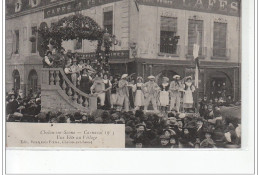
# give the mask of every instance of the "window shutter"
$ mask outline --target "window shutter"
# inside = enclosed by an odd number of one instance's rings
[[[13,35],[11,30],[10,30],[6,32],[6,43],[5,43],[6,45],[5,50],[6,58],[9,59],[11,58],[11,55],[13,51]]]
[[[226,45],[227,29],[227,24],[225,23],[214,22],[214,32],[213,49],[213,56],[226,57]]]

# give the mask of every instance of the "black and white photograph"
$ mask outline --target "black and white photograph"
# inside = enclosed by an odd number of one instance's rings
[[[5,7],[5,116],[7,131],[7,147],[62,147],[67,145],[76,148],[78,143],[84,148],[103,148],[112,147],[144,149],[150,148],[197,149],[241,149],[241,118],[246,117],[241,115],[241,0],[5,0]],[[18,134],[25,135],[27,138],[18,138]],[[60,130],[51,130],[58,126]],[[33,128],[40,128],[38,133]],[[48,139],[52,134],[53,140]],[[106,129],[107,124],[111,129]]]

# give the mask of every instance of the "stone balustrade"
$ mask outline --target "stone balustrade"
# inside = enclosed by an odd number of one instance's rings
[[[93,111],[97,109],[97,95],[87,94],[78,89],[68,78],[64,72],[62,68],[43,68],[42,71],[42,83],[43,87],[42,91],[46,90],[51,91],[53,88],[53,91],[58,91],[61,96],[60,100],[62,99],[68,102],[73,106],[73,110],[75,110],[75,108],[79,110],[86,110]],[[42,104],[46,104],[50,103],[51,104],[56,102],[54,101],[49,101]],[[47,98],[43,98],[42,101],[45,99],[49,99]],[[68,108],[68,105],[66,105],[65,108]],[[54,106],[57,104],[53,104]],[[69,109],[65,109],[63,110],[67,110]]]

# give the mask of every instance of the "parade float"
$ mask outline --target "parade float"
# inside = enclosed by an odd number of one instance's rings
[[[109,62],[110,48],[116,36],[111,36],[106,30],[101,28],[92,18],[79,14],[75,14],[61,19],[50,26],[50,27],[44,22],[40,25],[39,34],[39,53],[43,60],[49,50],[52,52],[53,48],[57,51],[62,50],[62,41],[77,40],[84,40],[95,41],[97,42],[96,55],[96,59],[93,60],[96,72],[109,72]],[[71,82],[64,72],[62,65],[65,60],[60,60],[59,51],[57,54],[53,54],[53,59],[57,59],[60,64],[48,67],[43,67],[42,70],[41,91],[42,111],[49,111],[53,110],[64,111],[79,111],[90,112],[97,109],[97,96],[92,94],[87,94],[83,92]]]

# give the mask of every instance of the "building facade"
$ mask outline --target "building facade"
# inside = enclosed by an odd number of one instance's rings
[[[13,0],[7,2],[6,27],[6,85],[7,91],[12,88],[25,90],[23,91],[27,93],[30,88],[34,90],[40,87],[41,78],[42,60],[37,51],[37,36],[35,41],[31,41],[31,36],[37,35],[37,29],[42,22],[46,22],[49,26],[53,23],[64,17],[75,13],[79,13],[91,17],[102,27],[106,28],[108,32],[116,36],[118,41],[112,48],[110,61],[112,74],[133,73],[145,77],[152,74],[155,75],[159,83],[162,76],[167,76],[171,79],[173,75],[178,74],[182,77],[190,75],[194,76],[193,44],[197,42],[200,46],[199,56],[200,60],[199,89],[199,96],[210,95],[218,89],[218,84],[225,85],[228,94],[232,95],[236,99],[240,99],[240,70],[241,66],[240,41],[240,2],[236,0],[116,0]],[[86,58],[94,59],[95,56],[96,42],[74,40],[62,43],[64,48],[83,53]],[[180,36],[176,47],[173,41],[175,36]]]

